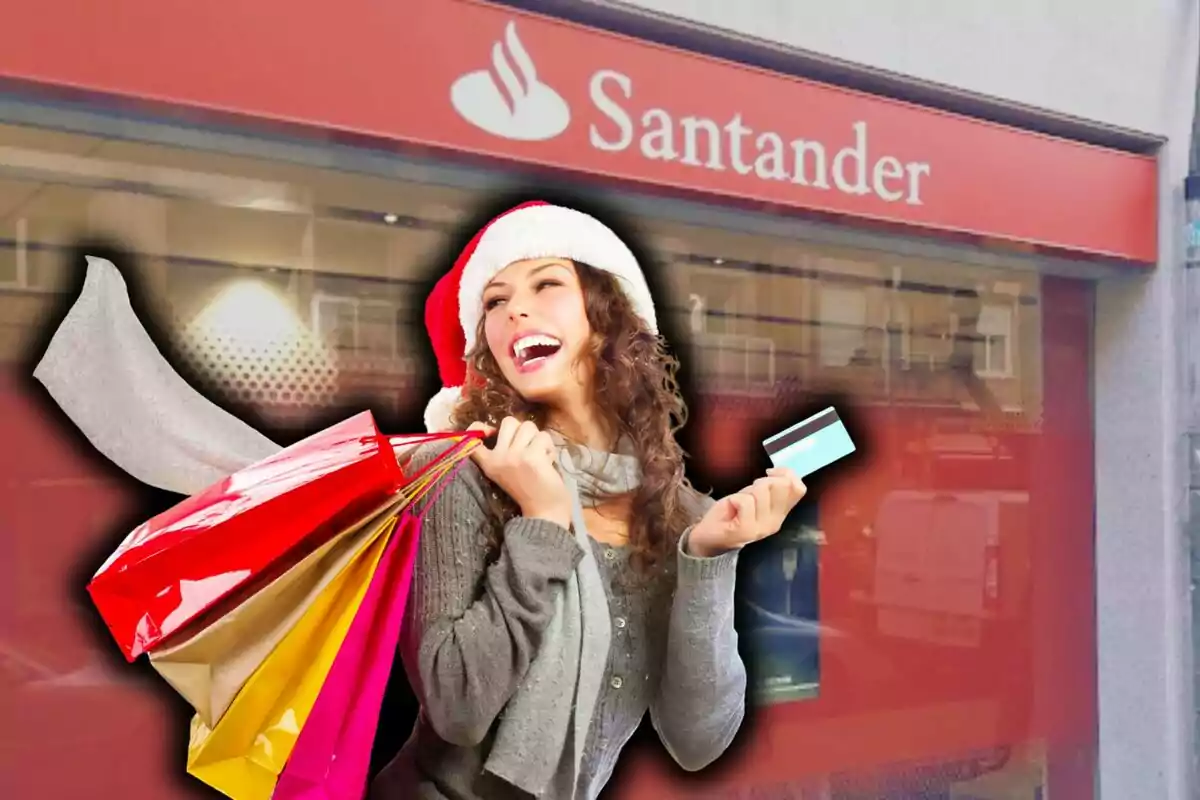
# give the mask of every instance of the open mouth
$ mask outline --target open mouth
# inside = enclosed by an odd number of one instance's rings
[[[536,334],[520,338],[513,344],[513,355],[516,365],[522,369],[536,368],[555,355],[562,348],[562,343],[556,338],[542,334]]]

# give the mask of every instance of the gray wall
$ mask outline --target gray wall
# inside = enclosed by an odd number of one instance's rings
[[[633,0],[585,0],[594,4],[633,7],[860,65],[1090,121],[1165,136],[1171,132],[1175,84],[1189,80],[1194,68],[1179,72],[1180,60],[1195,38],[1195,25],[1189,25],[1197,0],[1007,0],[1003,2],[965,2],[958,0]]]
[[[1191,675],[1192,655],[1188,552],[1184,535],[1187,463],[1182,420],[1187,411],[1179,378],[1185,218],[1182,192],[1195,95],[1200,25],[1196,0],[1010,0],[1001,4],[954,0],[634,0],[624,5],[759,39],[967,93],[1082,120],[1087,125],[1127,128],[1167,139],[1161,154],[1161,258],[1157,270],[1145,277],[1101,280],[1097,295],[1095,373],[1100,724],[1100,792],[1103,800],[1189,800],[1200,795],[1194,779]]]

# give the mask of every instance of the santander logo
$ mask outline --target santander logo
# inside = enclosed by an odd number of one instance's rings
[[[588,125],[588,142],[596,152],[611,154],[633,152],[650,162],[675,163],[707,172],[732,173],[752,181],[790,184],[810,190],[835,192],[855,196],[873,196],[888,203],[922,206],[922,192],[933,171],[927,160],[902,160],[871,145],[869,122],[860,120],[848,125],[844,136],[831,143],[796,132],[776,131],[734,109],[723,120],[635,102],[635,79],[616,68],[597,69],[577,96],[587,96],[594,114]],[[571,111],[565,98],[539,78],[535,63],[517,33],[515,22],[509,21],[502,40],[493,44],[491,68],[466,73],[453,82],[450,93],[453,106],[462,118],[489,134],[514,141],[548,141],[562,134],[571,123]]]
[[[521,141],[542,141],[552,139],[565,131],[570,121],[570,110],[565,100],[553,89],[539,80],[535,65],[517,34],[515,23],[510,21],[506,27],[503,41],[494,42],[492,53],[492,70],[483,69],[463,75],[451,86],[451,101],[454,108],[465,120],[487,132],[503,138]]]

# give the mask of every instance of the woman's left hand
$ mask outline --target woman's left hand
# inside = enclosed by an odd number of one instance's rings
[[[786,517],[806,493],[806,486],[793,471],[785,468],[768,469],[766,476],[757,480],[750,486],[715,503],[693,528],[688,538],[687,549],[690,554],[699,557],[714,557],[777,533]]]

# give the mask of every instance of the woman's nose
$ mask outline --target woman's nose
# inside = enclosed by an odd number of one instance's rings
[[[528,303],[523,297],[513,296],[504,304],[511,320],[515,320],[529,317],[527,309]]]

